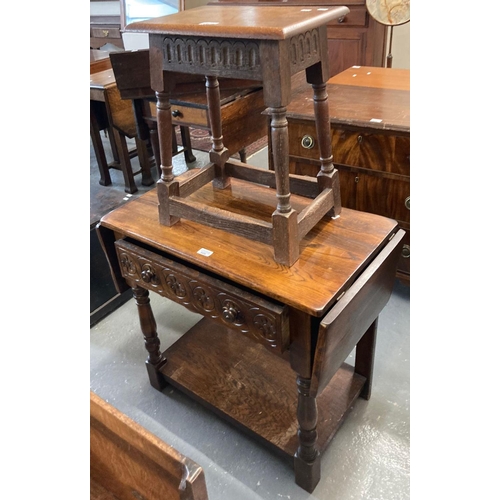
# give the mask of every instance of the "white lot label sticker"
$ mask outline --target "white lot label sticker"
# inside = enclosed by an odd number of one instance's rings
[[[197,253],[207,257],[212,255],[213,253],[213,251],[208,250],[204,248],[201,248]]]

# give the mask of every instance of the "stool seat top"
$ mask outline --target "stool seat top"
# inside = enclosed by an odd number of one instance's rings
[[[206,5],[177,13],[130,24],[125,27],[125,32],[136,32],[171,35],[202,36],[222,38],[237,38],[252,39],[283,40],[326,24],[332,20],[337,19],[348,14],[350,10],[344,6],[240,5]]]

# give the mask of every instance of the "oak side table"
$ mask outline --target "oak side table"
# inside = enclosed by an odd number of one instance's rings
[[[162,173],[157,186],[160,224],[171,227],[181,219],[192,220],[242,236],[256,239],[273,247],[275,261],[291,267],[298,259],[300,243],[310,230],[325,216],[339,216],[341,209],[339,178],[332,162],[326,82],[329,78],[327,28],[328,22],[346,15],[350,9],[341,6],[209,5],[128,25],[127,31],[149,33],[151,84],[157,95],[157,115]],[[262,82],[265,105],[269,108],[271,119],[271,136],[275,172],[263,171],[232,159],[223,141],[219,85],[218,77],[255,80]],[[212,134],[212,146],[209,165],[192,171],[192,175],[181,184],[173,174],[171,148],[171,130],[172,122],[170,98],[177,82],[182,83],[178,75],[205,75],[207,98]],[[291,178],[289,168],[286,108],[292,93],[292,76],[304,71],[307,81],[312,87],[317,131],[319,136],[321,169],[315,179]],[[269,221],[259,220],[240,210],[224,210],[194,203],[190,195],[209,182],[218,190],[230,189],[234,178],[273,188],[277,199]],[[290,199],[292,193],[310,198],[310,202],[299,213],[291,206]]]
[[[276,263],[272,246],[186,219],[168,227],[158,221],[156,188],[102,217],[98,231],[118,292],[132,289],[138,309],[140,326],[148,355],[146,366],[151,385],[160,391],[168,384],[184,392],[276,452],[288,458],[293,465],[296,484],[311,493],[320,479],[320,455],[330,442],[358,396],[369,399],[371,390],[378,316],[391,295],[404,233],[396,221],[373,214],[345,209],[337,219],[323,219],[302,239],[299,258],[292,267]],[[276,204],[273,190],[232,179],[231,189],[216,190],[208,183],[192,194],[194,202],[222,210],[233,206],[262,221],[269,221],[268,209]],[[202,320],[162,353],[149,297],[150,290],[202,315]],[[310,200],[293,194],[289,200],[294,210],[302,211]],[[355,366],[344,362],[356,347]],[[189,172],[179,175],[181,183]]]

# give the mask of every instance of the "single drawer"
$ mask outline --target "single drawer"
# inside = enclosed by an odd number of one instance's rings
[[[197,126],[205,128],[209,128],[209,124],[207,107],[196,107],[172,102],[171,105],[172,120],[175,125],[188,125]]]
[[[348,14],[330,22],[327,26],[327,30],[337,29],[340,26],[366,26],[368,13],[365,7],[357,6],[349,6],[350,11]]]
[[[120,27],[110,27],[102,26],[100,27],[90,27],[90,36],[96,38],[104,38],[117,39],[121,38]]]
[[[262,344],[272,351],[284,352],[289,344],[289,321],[288,307],[281,304],[277,304],[194,269],[127,240],[122,239],[115,242],[121,273],[128,283],[135,283],[146,289],[153,291],[178,303],[193,311],[233,329]]]
[[[408,136],[355,131],[332,127],[330,132],[331,136],[333,163],[380,171],[410,177],[410,140]],[[320,156],[315,124],[291,123],[289,129],[290,156],[319,160]]]

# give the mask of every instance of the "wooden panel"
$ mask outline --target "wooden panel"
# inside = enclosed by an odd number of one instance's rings
[[[91,499],[103,499],[136,500],[141,497],[151,500],[209,500],[203,471],[200,466],[184,456],[91,392],[90,397],[90,453]]]
[[[404,230],[398,232],[367,269],[331,310],[322,321],[320,326],[312,379],[311,390],[313,394],[320,394],[329,382],[338,369],[385,306],[391,295],[396,271],[396,265],[400,255]]]
[[[396,221],[371,214],[345,209],[337,220],[324,219],[302,240],[300,260],[290,268],[277,264],[274,260],[272,247],[258,242],[186,220],[182,220],[170,227],[160,225],[158,215],[158,201],[156,189],[152,189],[140,197],[105,215],[101,221],[101,226],[117,231],[188,262],[255,291],[275,300],[316,316],[322,316],[335,300],[356,278],[380,250],[397,226]],[[276,207],[275,190],[264,188],[254,190],[252,184],[232,178],[230,188],[221,190],[208,185],[195,192],[195,201],[241,210],[248,215],[263,219],[266,213],[270,216]],[[290,203],[300,212],[311,200],[293,196]],[[209,258],[198,253],[201,247],[213,251]]]
[[[297,406],[296,376],[286,360],[272,355],[264,347],[241,336],[236,336],[228,329],[219,327],[207,319],[203,319],[163,353],[168,361],[161,369],[162,375],[173,385],[230,422],[291,459],[298,447],[296,410]],[[365,380],[348,365],[343,365],[317,400],[318,408],[318,449],[323,451],[339,427],[358,396]]]
[[[122,276],[131,282],[153,291],[176,302],[197,313],[202,314],[259,342],[272,351],[284,352],[289,343],[288,307],[276,304],[217,279],[213,278],[181,264],[124,240],[118,240],[116,245]]]

